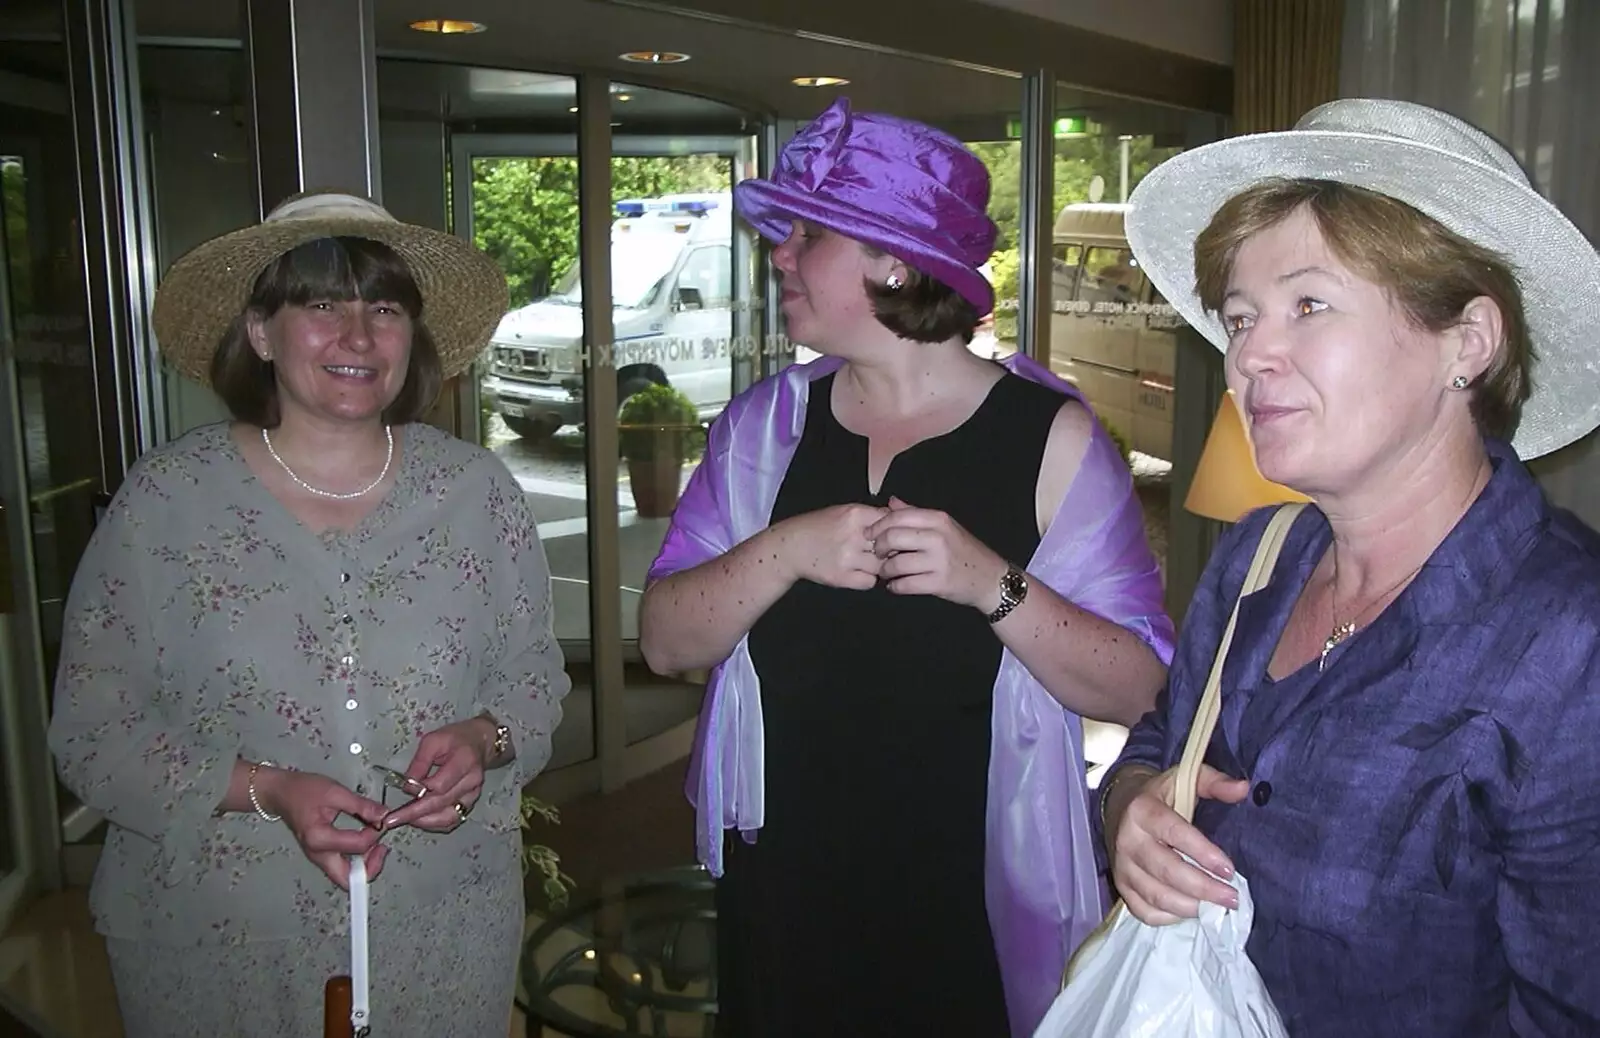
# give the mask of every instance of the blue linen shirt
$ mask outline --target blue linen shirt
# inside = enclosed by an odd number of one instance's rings
[[[1268,585],[1244,600],[1221,686],[1223,709],[1206,762],[1251,784],[1251,794],[1237,806],[1202,800],[1195,824],[1227,853],[1250,885],[1257,915],[1247,949],[1294,1038],[1600,1035],[1600,536],[1549,502],[1507,445],[1488,441],[1494,473],[1480,497],[1389,609],[1335,650],[1320,674],[1316,661],[1277,682],[1265,673],[1293,606],[1332,536],[1324,515],[1311,506],[1295,522]],[[1180,757],[1215,651],[1271,510],[1263,509],[1239,522],[1219,543],[1188,612],[1165,693],[1133,731],[1115,768],[1134,762],[1165,770]]]

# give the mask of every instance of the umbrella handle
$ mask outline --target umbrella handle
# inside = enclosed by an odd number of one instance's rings
[[[326,983],[325,996],[324,1038],[354,1038],[352,1019],[352,1004],[353,996],[351,979],[348,975],[332,976]]]

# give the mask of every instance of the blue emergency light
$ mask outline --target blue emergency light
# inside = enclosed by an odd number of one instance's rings
[[[645,202],[636,200],[629,200],[616,203],[617,214],[624,217],[641,216],[645,211]]]
[[[684,212],[698,214],[702,214],[717,208],[717,202],[708,200],[681,200],[673,203],[672,208],[675,212]]]

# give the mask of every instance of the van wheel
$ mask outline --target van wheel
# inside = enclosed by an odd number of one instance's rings
[[[560,426],[549,421],[504,415],[500,415],[509,430],[531,445],[535,445],[549,439]]]

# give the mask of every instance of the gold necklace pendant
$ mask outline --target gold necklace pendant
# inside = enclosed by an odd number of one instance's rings
[[[1319,672],[1324,670],[1328,656],[1336,647],[1355,633],[1356,625],[1354,621],[1348,621],[1334,627],[1326,639],[1320,655],[1319,664]]]

